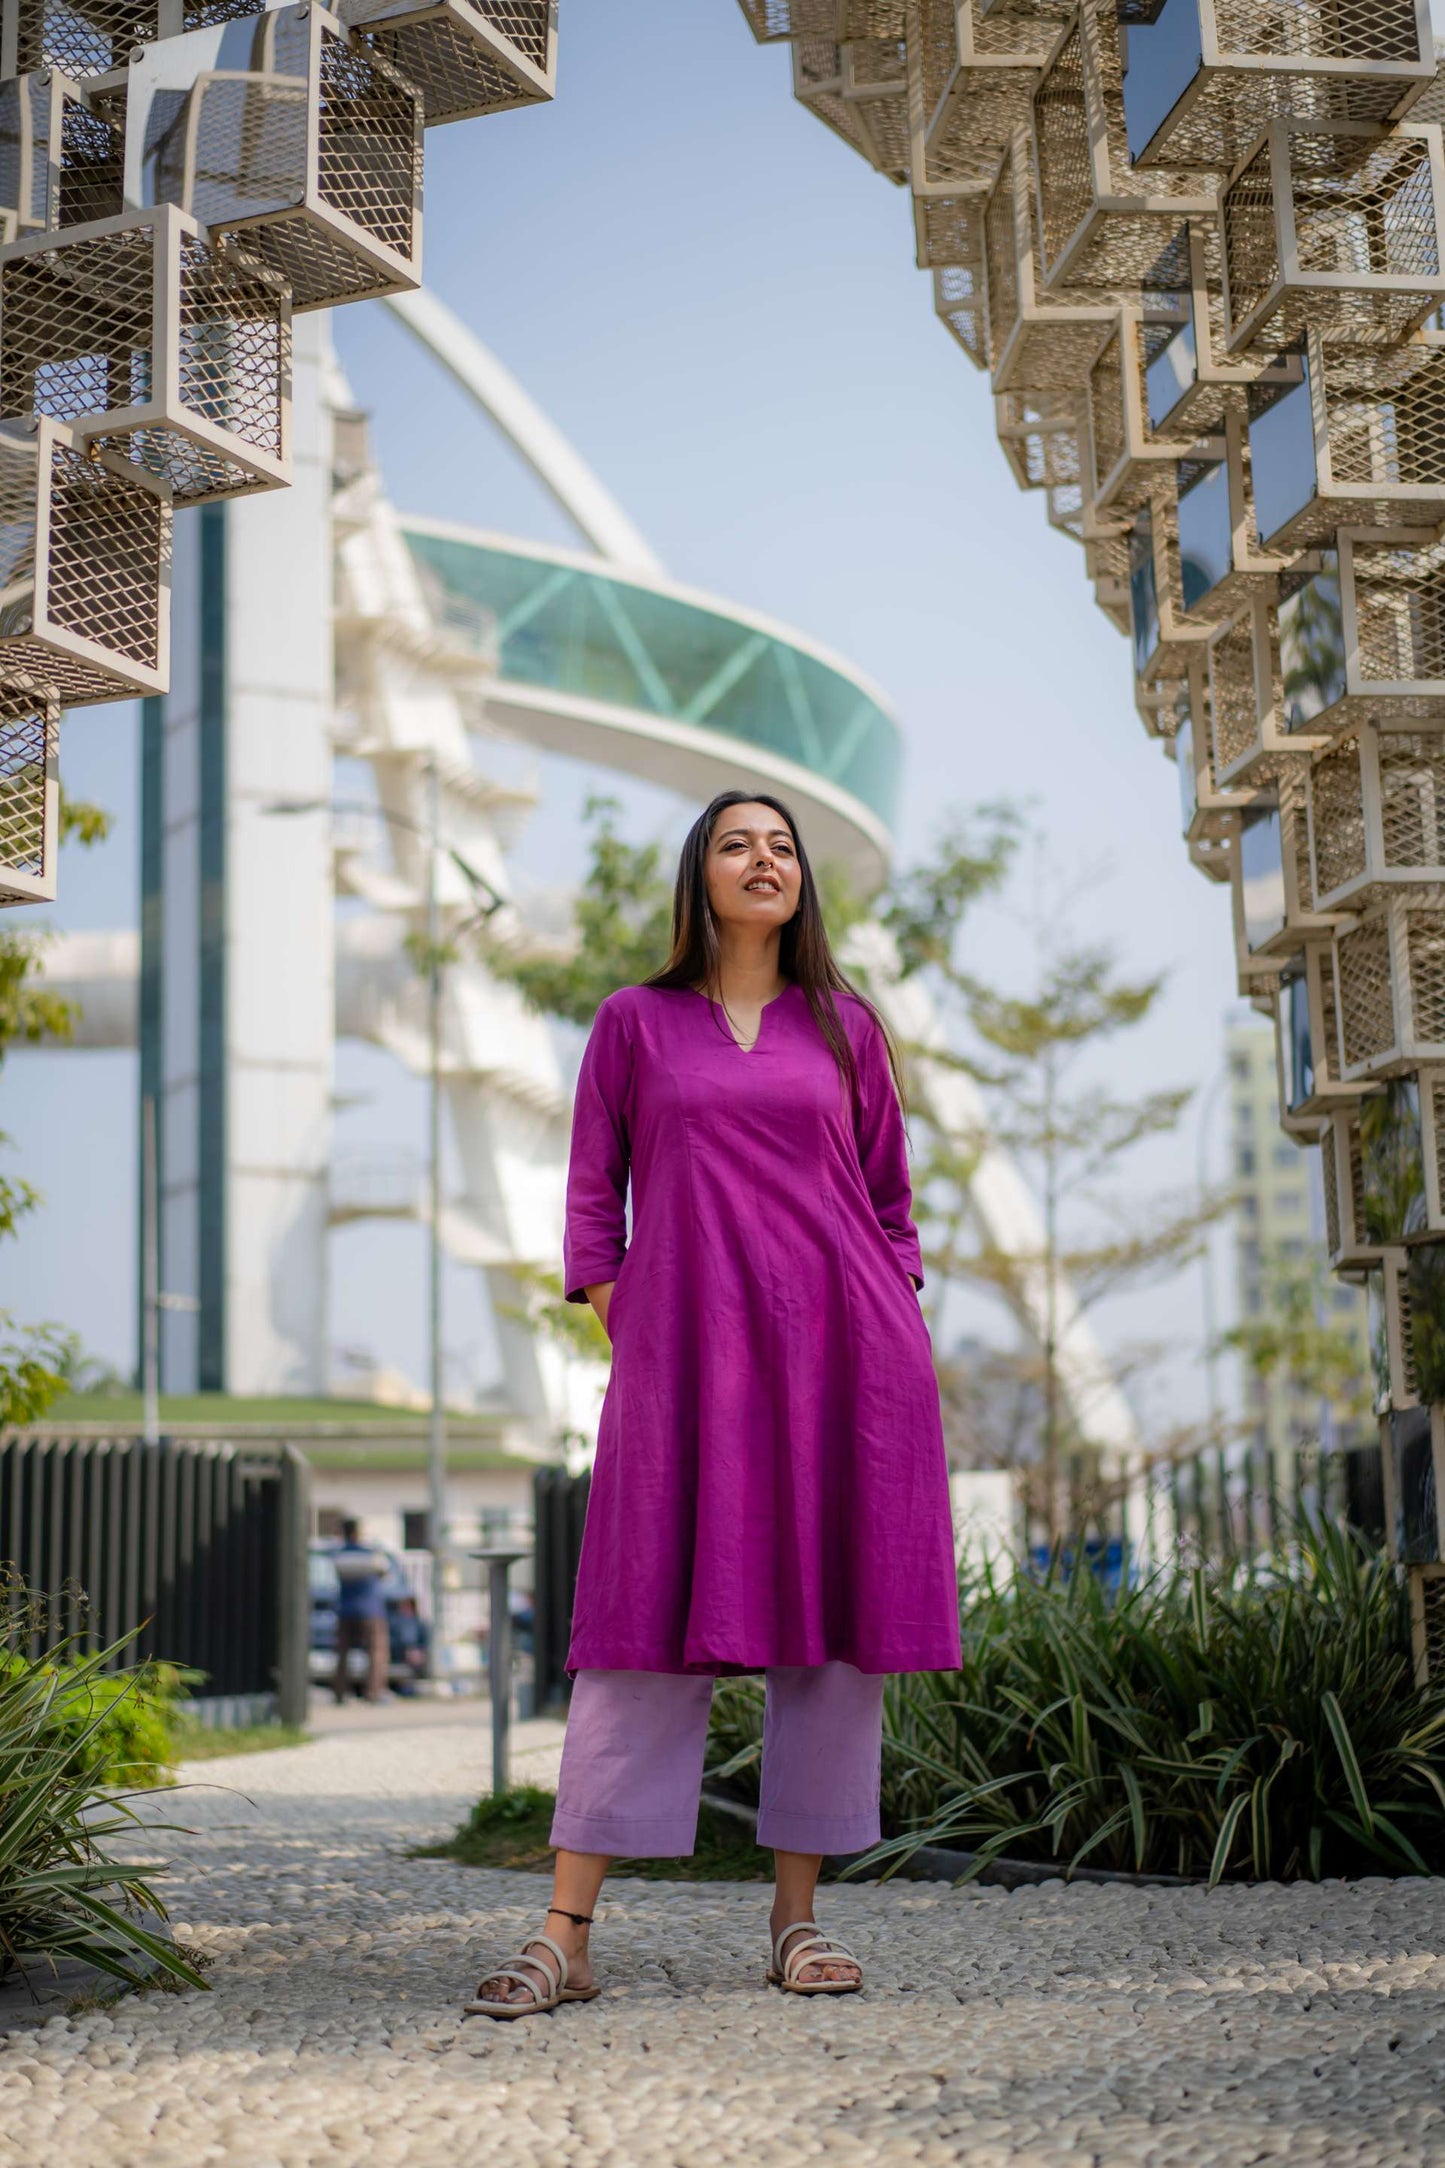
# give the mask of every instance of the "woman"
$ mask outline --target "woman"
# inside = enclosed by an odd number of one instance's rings
[[[614,1348],[578,1576],[568,1668],[575,1678],[551,1839],[558,1852],[547,1928],[482,1983],[469,2010],[509,2019],[596,1995],[587,1935],[610,1858],[692,1853],[712,1682],[719,1673],[767,1673],[759,1843],[776,1852],[770,1981],[794,1993],[849,1993],[863,1985],[857,1958],[815,1927],[813,1895],[823,1854],[856,1851],[878,1840],[882,1689],[888,1672],[956,1668],[960,1658],[950,1504],[930,1341],[917,1301],[923,1273],[911,1205],[902,1114],[884,1027],[837,970],[796,822],[777,799],[733,791],[717,797],[687,835],[676,881],[671,958],[653,978],[602,1003],[578,1076],[567,1199],[567,1299],[591,1302]]]

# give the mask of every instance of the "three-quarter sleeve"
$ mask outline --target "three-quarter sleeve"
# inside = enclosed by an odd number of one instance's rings
[[[586,1302],[586,1288],[616,1280],[626,1250],[626,1204],[631,1156],[627,1120],[632,1053],[626,1021],[612,999],[600,1006],[580,1066],[575,1095],[566,1196],[564,1263],[566,1297],[569,1302]]]
[[[924,1276],[919,1238],[911,1216],[911,1189],[905,1128],[882,1031],[870,1016],[855,1046],[859,1082],[857,1136],[862,1171],[876,1217],[909,1275],[921,1288]]]

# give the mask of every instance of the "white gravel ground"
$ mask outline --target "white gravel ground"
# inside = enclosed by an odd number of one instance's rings
[[[751,2168],[795,2168],[799,2160],[993,2164],[1348,2162],[1390,2168],[1445,2162],[1445,1881],[1190,1893],[1052,1887],[1009,1895],[914,1884],[825,1890],[820,1910],[865,1961],[867,1994],[837,2000],[785,1998],[764,1987],[766,1889],[734,1885],[609,1884],[593,1943],[603,1998],[509,2026],[458,2015],[479,1971],[536,1923],[543,1886],[536,1877],[401,1859],[402,1846],[454,1822],[478,1788],[486,1733],[409,1711],[404,1726],[360,1713],[315,1745],[198,1769],[206,1782],[242,1785],[256,1805],[219,1790],[170,1801],[199,1834],[170,1841],[180,1862],[169,1886],[179,1934],[215,1955],[211,1994],[144,1995],[0,2041],[0,2162],[60,2168],[190,2168],[201,2162],[551,2168],[747,2162]],[[549,1779],[556,1765],[557,1726],[522,1727],[516,1775]]]

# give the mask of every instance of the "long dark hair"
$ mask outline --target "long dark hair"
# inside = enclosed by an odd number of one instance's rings
[[[837,1011],[836,994],[847,994],[868,1011],[882,1032],[896,1090],[904,1098],[898,1057],[891,1033],[874,1005],[851,984],[837,964],[827,933],[817,886],[796,817],[781,800],[764,792],[735,789],[718,794],[693,824],[682,845],[674,891],[671,952],[664,966],[642,983],[663,990],[701,990],[710,1001],[719,999],[720,943],[706,882],[706,859],[718,820],[728,809],[741,804],[763,804],[777,813],[791,832],[801,875],[798,909],[781,929],[779,967],[785,978],[802,988],[815,1021],[856,1105],[858,1086],[856,1057]]]

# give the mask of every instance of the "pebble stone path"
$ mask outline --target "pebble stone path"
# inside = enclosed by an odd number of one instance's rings
[[[210,1994],[132,1996],[106,2012],[63,2016],[0,2040],[0,2162],[66,2168],[190,2168],[207,2161],[271,2168],[337,2163],[406,2168],[620,2168],[922,2163],[1082,2168],[1087,2164],[1357,2163],[1386,2168],[1445,2162],[1445,1881],[1215,1892],[1076,1889],[970,1893],[930,1884],[825,1889],[820,1910],[866,1963],[867,1995],[836,2000],[784,1998],[762,1985],[766,1892],[761,1886],[612,1883],[593,1942],[604,1997],[509,2027],[457,2013],[484,1960],[501,1958],[536,1921],[543,1885],[533,1876],[403,1859],[402,1847],[450,1828],[474,1795],[487,1752],[483,1727],[363,1711],[310,1746],[204,1766],[194,1776],[245,1791],[193,1791],[167,1803],[197,1834],[168,1840],[179,1865],[167,1884],[179,1934],[214,1956]],[[521,1726],[516,1775],[551,1779],[558,1727]]]

